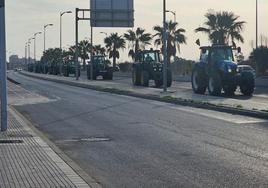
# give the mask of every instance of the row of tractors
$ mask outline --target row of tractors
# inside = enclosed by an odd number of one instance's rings
[[[217,96],[221,95],[222,91],[228,95],[233,95],[238,88],[245,95],[249,96],[253,94],[255,86],[255,77],[253,69],[249,66],[239,65],[235,62],[234,51],[235,49],[230,46],[222,45],[215,45],[209,46],[200,47],[201,54],[200,59],[195,65],[192,72],[192,88],[195,93],[200,94],[205,94],[207,90],[210,95]],[[154,80],[155,87],[159,88],[163,86],[163,69],[164,71],[163,63],[160,58],[160,51],[151,49],[152,50],[147,50],[141,51],[137,54],[136,61],[133,65],[132,72],[132,81],[133,85],[138,86],[149,87],[150,80]],[[87,66],[87,78],[95,80],[100,76],[105,80],[112,80],[114,69],[111,65],[110,60],[109,62],[104,55],[92,56],[92,61],[93,65],[91,65],[91,61]],[[74,61],[65,61],[61,67],[59,64],[29,64],[28,67],[28,71],[32,72],[49,74],[60,75],[60,67],[62,70],[62,74],[67,77],[72,74],[75,74],[76,70],[76,65]],[[172,82],[172,72],[168,65],[167,72],[167,86],[171,88]],[[239,52],[242,49],[238,48]],[[91,70],[92,66],[94,70]]]

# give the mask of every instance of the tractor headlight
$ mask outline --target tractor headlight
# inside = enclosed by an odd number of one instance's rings
[[[228,73],[232,73],[232,68],[230,67],[228,67]]]
[[[154,71],[157,71],[156,67],[155,69],[154,67]]]

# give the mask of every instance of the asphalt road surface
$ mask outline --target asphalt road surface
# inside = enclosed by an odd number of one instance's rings
[[[197,187],[268,187],[268,122],[263,120],[192,108],[177,106],[169,104],[100,92],[33,79],[13,73],[12,77],[21,83],[20,87],[50,100],[42,100],[38,103],[26,104],[19,104],[16,108],[27,117],[60,148],[89,174],[94,177],[105,187],[124,188],[151,187],[188,187],[192,188]]]

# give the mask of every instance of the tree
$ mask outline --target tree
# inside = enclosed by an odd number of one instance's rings
[[[254,62],[256,63],[257,71],[259,73],[264,74],[268,68],[268,61],[267,63],[268,55],[268,48],[263,46],[262,46],[258,48],[253,50],[252,54],[251,52],[251,57],[252,57]]]
[[[120,50],[125,48],[125,41],[123,37],[118,35],[118,33],[112,33],[110,36],[105,38],[104,41],[106,45],[107,50],[109,54],[109,58],[112,58],[113,60],[113,66],[115,69],[116,65],[116,59],[119,59],[120,57],[119,49]]]
[[[83,70],[87,69],[86,68],[86,59],[88,59],[89,58],[88,53],[90,53],[90,52],[92,48],[92,47],[91,43],[87,40],[84,40],[80,41],[78,46],[79,50],[79,57],[82,59],[83,63]]]
[[[138,52],[142,49],[144,50],[146,46],[151,44],[150,42],[152,39],[152,35],[149,33],[145,33],[145,29],[139,28],[137,28],[136,31],[130,30],[126,31],[128,32],[124,34],[124,38],[129,42],[130,48],[131,48],[129,52],[129,56],[131,56],[133,60],[137,61],[138,57]]]
[[[170,21],[166,23],[167,25],[167,43],[168,65],[170,65],[170,61],[172,56],[176,56],[177,51],[180,52],[180,45],[182,44],[186,44],[186,38],[184,34],[186,32],[185,29],[181,28],[177,28],[179,23]],[[153,36],[156,37],[154,44],[157,46],[161,45],[162,46],[161,50],[163,51],[163,42],[162,44],[163,39],[163,35],[164,31],[163,27],[159,26],[154,26],[153,30],[157,33]]]
[[[105,55],[106,53],[106,49],[100,45],[96,45],[92,48],[94,49],[94,53],[97,55]]]
[[[206,20],[204,24],[206,26],[202,27],[198,27],[195,31],[196,32],[201,32],[205,33],[209,36],[209,40],[214,44],[229,45],[229,43],[235,44],[235,40],[236,41],[244,43],[244,39],[240,33],[244,30],[244,26],[246,22],[237,20],[241,17],[235,15],[233,12],[229,12],[225,11],[221,12],[215,12],[212,10],[205,14]]]

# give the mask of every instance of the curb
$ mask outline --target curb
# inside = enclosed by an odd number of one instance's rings
[[[180,98],[166,97],[161,97],[157,95],[149,94],[143,94],[137,93],[130,91],[123,90],[111,88],[105,88],[100,86],[96,86],[80,83],[75,83],[71,81],[60,80],[52,78],[47,78],[35,75],[31,75],[26,73],[20,72],[22,75],[30,77],[53,82],[67,85],[77,87],[95,90],[97,91],[111,93],[121,95],[128,96],[145,99],[149,100],[153,100],[177,105],[186,106],[197,108],[210,110],[228,113],[236,115],[242,115],[251,117],[256,118],[264,119],[268,119],[268,112],[265,112],[253,110],[240,109],[232,107],[218,105],[205,102],[198,102],[193,100],[189,100]]]
[[[75,173],[79,176],[92,188],[100,188],[102,187],[99,182],[97,182],[94,178],[90,176],[81,168],[71,159],[58,147],[51,141],[48,138],[45,134],[40,131],[34,126],[30,120],[29,120],[22,114],[12,106],[9,106],[9,108],[23,120],[35,134],[41,138],[62,160],[72,168]]]

